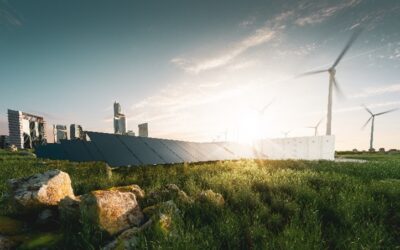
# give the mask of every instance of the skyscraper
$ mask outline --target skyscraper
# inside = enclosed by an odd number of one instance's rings
[[[148,137],[148,123],[142,123],[144,124],[139,124],[138,126],[139,132],[139,136],[142,137]]]
[[[84,133],[81,125],[75,124],[71,124],[70,127],[70,139],[72,140],[81,139],[79,140],[84,140]]]
[[[123,114],[122,113],[120,104],[116,102],[114,102],[114,133],[117,134],[124,134],[126,133],[127,123],[125,115]]]
[[[54,141],[56,143],[60,143],[60,140],[66,140],[68,139],[67,134],[67,126],[65,125],[53,125],[53,129]]]

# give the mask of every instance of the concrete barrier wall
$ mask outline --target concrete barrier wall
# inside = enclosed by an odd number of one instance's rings
[[[322,159],[325,160],[334,160],[335,150],[335,136],[313,136],[311,137],[298,137],[288,138],[268,139],[260,141],[256,143],[255,148],[264,155],[267,159],[293,159],[316,160]]]

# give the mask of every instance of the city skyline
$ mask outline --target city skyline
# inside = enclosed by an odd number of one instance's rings
[[[29,3],[22,1],[0,1],[0,32],[2,39],[0,49],[3,58],[0,63],[1,99],[0,134],[7,134],[7,108],[43,115],[48,124],[81,124],[84,130],[113,132],[113,101],[120,102],[128,121],[127,130],[135,129],[139,123],[149,122],[152,137],[200,141],[211,141],[225,136],[229,140],[239,140],[282,137],[282,131],[291,131],[290,136],[314,135],[314,131],[304,128],[318,122],[326,113],[326,98],[328,94],[327,75],[295,79],[296,75],[312,70],[325,68],[331,64],[354,31],[362,25],[365,29],[338,67],[336,77],[347,98],[335,98],[333,106],[333,133],[336,137],[336,148],[340,150],[356,148],[369,149],[369,129],[360,130],[368,116],[361,105],[366,104],[374,113],[400,106],[400,33],[397,26],[400,21],[400,3],[395,1],[350,0],[346,1],[284,1],[281,6],[262,1],[241,2],[237,1],[185,3],[179,1],[146,3],[131,1],[99,1],[55,3],[51,1]],[[375,125],[375,147],[400,148],[400,113],[392,113],[378,120]],[[258,111],[272,100],[276,100],[261,116]],[[325,125],[323,120],[319,133],[323,135]]]

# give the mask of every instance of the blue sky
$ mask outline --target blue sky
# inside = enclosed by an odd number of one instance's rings
[[[112,132],[112,102],[119,101],[128,117],[128,127],[136,132],[138,123],[149,122],[150,136],[201,141],[215,140],[226,135],[230,139],[253,137],[281,137],[283,131],[291,131],[292,136],[312,135],[312,131],[305,128],[316,123],[325,116],[329,75],[324,74],[296,79],[292,77],[306,71],[330,66],[354,31],[362,25],[366,28],[337,68],[337,80],[348,98],[334,99],[333,132],[337,138],[337,149],[368,148],[369,129],[360,129],[369,116],[359,105],[365,104],[377,112],[400,106],[400,2],[395,0],[273,1],[56,1],[0,1],[0,111],[0,134],[7,133],[7,107],[44,115],[49,123],[81,123],[86,130]],[[376,118],[376,147],[400,148],[400,111]],[[273,103],[263,116],[257,115],[257,110],[274,99]],[[325,120],[318,132],[324,133]]]

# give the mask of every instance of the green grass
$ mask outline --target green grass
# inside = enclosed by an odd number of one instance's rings
[[[107,178],[106,171],[103,163],[88,163],[80,164],[58,161],[47,161],[0,151],[0,196],[6,193],[5,181],[10,178],[22,177],[56,168],[64,171],[70,174],[75,194],[83,194],[91,190],[107,188],[118,185],[139,184],[147,193],[169,183],[175,183],[190,196],[194,197],[203,190],[211,189],[222,194],[225,199],[225,205],[220,207],[200,202],[185,206],[179,206],[182,218],[177,222],[174,234],[166,235],[158,232],[155,228],[144,231],[137,239],[138,247],[145,249],[312,249],[400,249],[400,157],[371,157],[372,161],[365,163],[338,163],[323,161],[256,161],[250,160],[195,164],[180,164],[169,166],[136,167],[114,171],[111,179]],[[97,249],[102,243],[102,238],[94,233],[89,225],[70,225],[77,230],[64,229],[63,238],[54,248],[65,249]],[[13,208],[2,202],[0,206],[0,215],[14,216]]]

